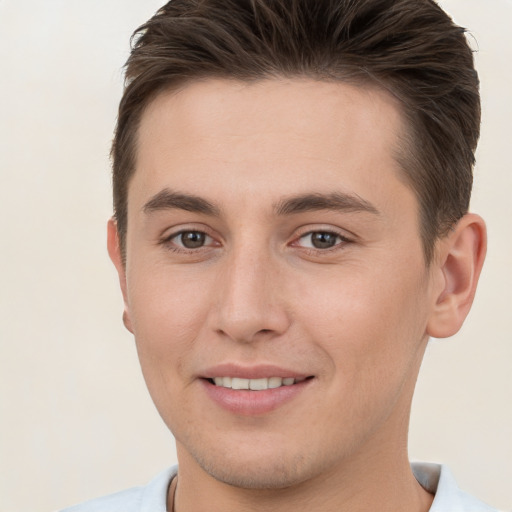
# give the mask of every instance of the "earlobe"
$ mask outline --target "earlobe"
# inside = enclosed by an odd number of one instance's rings
[[[472,305],[478,281],[485,257],[486,249],[486,227],[482,218],[474,214],[466,214],[457,224],[451,233],[440,242],[437,267],[442,274],[442,289],[436,293],[432,311],[427,327],[427,334],[433,337],[442,338],[452,336],[460,329]]]
[[[117,271],[124,302],[123,322],[126,328],[133,334],[133,331],[130,318],[128,298],[127,295],[126,270],[122,255],[116,221],[112,218],[108,220],[107,231],[107,246],[109,255]]]

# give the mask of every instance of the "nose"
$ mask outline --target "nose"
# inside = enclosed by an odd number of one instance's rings
[[[219,274],[216,298],[216,304],[213,309],[213,327],[217,333],[227,337],[234,341],[244,343],[251,343],[261,339],[270,339],[275,338],[285,333],[290,324],[290,318],[286,308],[282,275],[277,261],[266,250],[256,250],[252,247],[245,247],[238,250],[224,261],[222,270]]]

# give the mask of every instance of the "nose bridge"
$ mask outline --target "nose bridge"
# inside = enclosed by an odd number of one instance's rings
[[[215,328],[236,341],[250,342],[262,335],[271,336],[280,334],[286,330],[288,322],[282,291],[279,282],[279,263],[265,244],[259,244],[248,241],[239,244],[232,249],[224,264],[223,272],[219,275],[216,322]]]

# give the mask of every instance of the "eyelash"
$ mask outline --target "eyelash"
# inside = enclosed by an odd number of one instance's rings
[[[319,255],[334,252],[343,249],[346,244],[353,243],[353,240],[336,231],[327,229],[317,229],[305,232],[294,238],[294,241],[288,245],[301,247],[303,251],[310,255]],[[189,248],[178,245],[173,240],[186,233],[191,233],[203,235],[215,242],[215,238],[206,231],[201,229],[183,229],[177,232],[171,234],[162,239],[158,243],[170,251],[182,254],[196,254],[200,251],[208,250],[212,247],[212,243],[195,248]],[[333,236],[340,240],[331,247],[324,248],[304,247],[299,245],[298,242],[306,237],[314,235],[315,234],[320,234]]]
[[[213,240],[215,239],[206,231],[201,229],[194,228],[189,229],[183,229],[177,232],[171,234],[165,237],[158,243],[163,246],[170,251],[179,253],[184,254],[197,254],[199,251],[211,248],[209,245],[204,245],[197,248],[189,248],[175,244],[177,243],[172,241],[177,238],[186,233],[192,233],[202,235]]]
[[[315,230],[311,230],[301,234],[301,235],[296,238],[292,245],[298,244],[298,242],[306,237],[316,234],[329,235],[333,236],[340,240],[331,247],[320,249],[322,248],[308,247],[301,247],[307,254],[316,255],[329,253],[337,251],[342,250],[346,244],[352,243],[354,241],[349,238],[336,231],[327,229],[317,229]]]

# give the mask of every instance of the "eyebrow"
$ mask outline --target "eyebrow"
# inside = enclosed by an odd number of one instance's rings
[[[324,210],[343,212],[363,212],[380,215],[376,207],[369,202],[357,195],[339,192],[334,192],[329,194],[311,193],[294,196],[280,201],[274,205],[273,209],[276,215],[281,216]],[[205,199],[198,196],[172,191],[166,188],[155,195],[143,206],[143,212],[148,213],[164,210],[179,209],[216,217],[220,216],[220,208]]]
[[[357,195],[338,192],[334,192],[329,194],[312,193],[296,196],[280,201],[275,205],[274,209],[277,215],[286,215],[323,210],[329,210],[341,212],[364,212],[376,215],[380,215],[379,210],[369,202]]]
[[[172,191],[166,188],[161,191],[151,198],[143,207],[143,211],[146,213],[151,213],[157,211],[173,209],[179,209],[192,212],[199,213],[211,216],[220,216],[220,209],[208,201],[200,197],[192,195]]]

